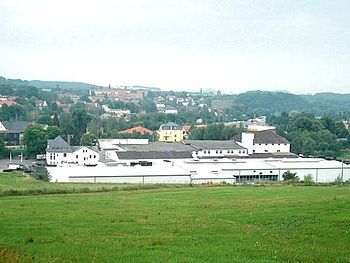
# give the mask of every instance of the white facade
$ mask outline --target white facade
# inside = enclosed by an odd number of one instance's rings
[[[165,108],[164,113],[169,114],[177,114],[178,112],[178,110],[174,108],[175,109],[169,108],[171,109],[166,109]]]
[[[99,153],[90,149],[86,147],[81,147],[76,150],[72,152],[47,152],[46,157],[46,159],[47,165],[54,166],[58,166],[66,164],[88,165],[97,165],[99,160]]]
[[[290,144],[284,143],[264,143],[266,144],[260,143],[256,143],[254,144],[253,145],[253,149],[252,153],[289,153],[290,151]]]
[[[307,175],[311,175],[314,182],[322,183],[331,182],[342,176],[344,181],[350,180],[350,166],[336,161],[331,161],[315,158],[279,158],[257,159],[244,158],[240,159],[211,159],[175,159],[170,162],[165,162],[162,160],[148,160],[153,162],[152,166],[125,166],[121,164],[117,166],[107,166],[101,163],[95,167],[87,167],[72,165],[68,165],[61,167],[48,167],[51,177],[51,181],[56,182],[77,182],[134,183],[173,183],[177,184],[202,183],[219,183],[224,181],[227,183],[251,183],[267,181],[281,181],[283,173],[287,171],[295,172],[301,180]],[[138,160],[128,160],[127,162],[136,161]]]
[[[72,162],[73,162],[79,165],[97,165],[99,160],[99,154],[96,152],[86,147],[82,147],[72,153]]]
[[[204,150],[194,151],[193,153],[193,157],[203,158],[220,158],[232,156],[232,157],[237,156],[248,156],[248,150],[244,149],[224,149],[226,150],[218,149],[206,149]]]
[[[72,162],[72,153],[66,152],[47,152],[46,155],[46,161],[47,165],[54,166]]]
[[[242,142],[236,142],[239,144],[244,147],[248,149],[248,153],[250,154],[257,153],[290,153],[290,143],[267,143],[269,142],[263,143],[258,143],[254,142],[255,135],[254,133],[246,132],[242,132],[241,141]]]

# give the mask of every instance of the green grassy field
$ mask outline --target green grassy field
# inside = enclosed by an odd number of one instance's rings
[[[155,185],[149,184],[141,185],[119,184],[97,183],[98,184],[90,183],[51,183],[43,181],[39,181],[34,179],[27,175],[25,175],[21,172],[15,172],[11,173],[0,173],[0,196],[38,195],[39,194],[56,194],[77,193],[100,192],[127,190],[150,189],[162,188],[167,187],[180,187],[177,185]]]
[[[143,189],[131,191],[126,190],[109,192],[38,195],[22,196],[0,196],[0,262],[350,262],[350,187],[326,186],[284,186],[278,185],[261,187],[227,186],[203,186],[176,188]],[[2,185],[10,179],[3,179]]]

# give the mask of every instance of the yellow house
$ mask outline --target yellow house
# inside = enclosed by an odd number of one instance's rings
[[[158,130],[159,139],[157,140],[164,142],[171,142],[182,141],[183,139],[183,127],[173,122],[169,122],[165,124],[163,124],[161,125],[159,131]]]

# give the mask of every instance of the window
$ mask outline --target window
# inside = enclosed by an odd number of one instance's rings
[[[90,154],[89,158],[91,159],[92,157]]]
[[[255,153],[255,150],[253,150],[253,153]]]
[[[67,154],[65,153],[63,153],[63,157],[67,157]]]
[[[258,144],[261,145],[261,143]]]
[[[280,152],[280,150],[277,150],[277,152]]]
[[[222,150],[220,150],[219,153],[222,153]]]
[[[265,150],[265,152],[268,152],[268,150]]]
[[[206,150],[204,150],[203,153],[206,154]]]
[[[208,154],[210,154],[210,150],[208,150]]]
[[[239,150],[239,155],[241,152],[241,150]]]
[[[96,158],[96,155],[94,155],[94,158]]]
[[[216,154],[217,153],[220,151],[216,150]]]
[[[76,159],[78,159],[78,155],[76,155]]]

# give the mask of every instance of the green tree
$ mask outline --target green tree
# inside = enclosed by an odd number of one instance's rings
[[[53,120],[52,120],[50,115],[46,115],[46,114],[44,115],[40,115],[38,118],[37,123],[42,124],[52,125]]]
[[[52,125],[55,126],[60,127],[59,117],[57,111],[56,113],[55,111],[53,120]]]
[[[61,135],[61,130],[56,126],[49,126],[46,131],[47,137],[47,139],[53,139],[57,137],[59,135]]]
[[[9,152],[7,148],[5,146],[3,136],[0,135],[0,157],[7,157]]]
[[[31,125],[25,130],[24,137],[24,142],[26,146],[26,149],[27,155],[31,156],[35,156],[37,154],[44,153],[46,148],[47,142],[47,135],[45,130],[38,125]]]
[[[98,145],[98,140],[96,136],[94,134],[90,133],[86,133],[81,136],[80,145],[85,146],[94,146]]]

